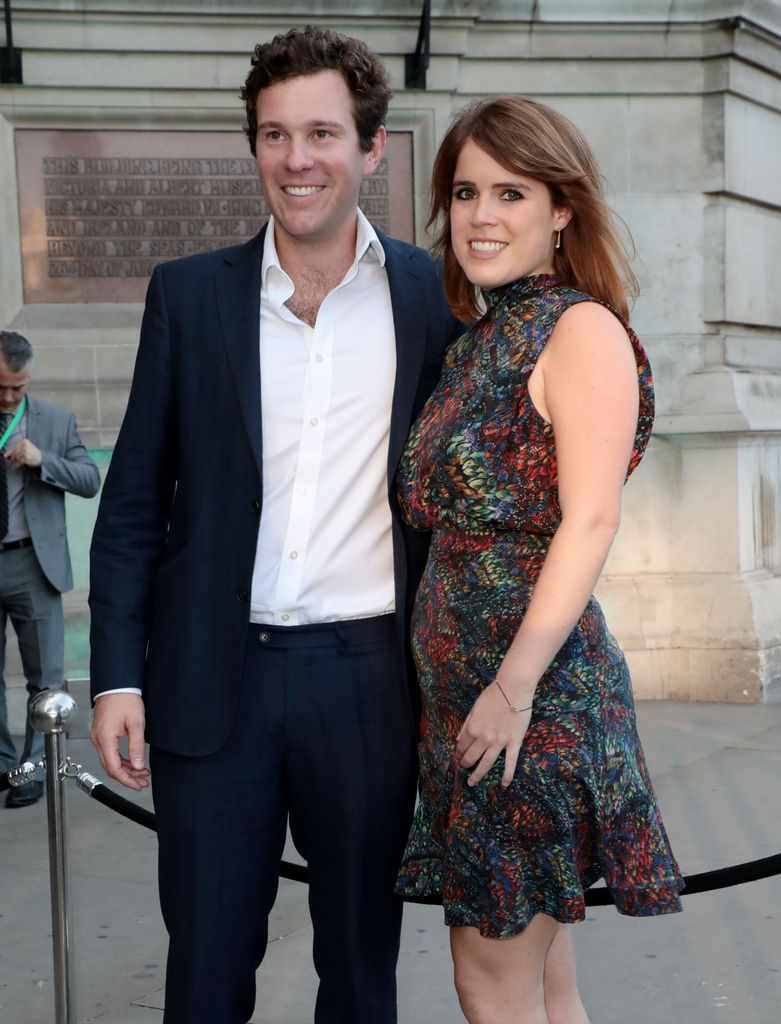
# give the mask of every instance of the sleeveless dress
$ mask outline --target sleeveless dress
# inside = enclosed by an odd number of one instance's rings
[[[538,684],[513,783],[501,788],[502,755],[481,783],[467,787],[468,771],[454,762],[455,739],[477,696],[490,684],[520,624],[560,517],[553,430],[532,405],[527,384],[538,358],[561,314],[574,304],[595,299],[564,286],[554,274],[524,278],[487,293],[489,312],[448,350],[441,379],[410,435],[399,471],[399,494],[404,518],[414,527],[433,531],[429,557],[413,611],[413,648],[422,694],[419,802],[396,886],[402,896],[423,901],[443,900],[446,924],[476,926],[484,936],[499,938],[519,934],[539,912],[566,923],[585,918],[584,890],[603,876],[621,913],[645,917],[679,910],[682,882],[655,799],[637,732],[630,679],[625,661],[594,597]],[[653,418],[653,385],[645,350],[621,316],[634,350],[639,374],[640,412],[628,476],[640,461],[649,439]]]

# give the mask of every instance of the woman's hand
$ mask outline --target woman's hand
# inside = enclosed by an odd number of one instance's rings
[[[531,708],[519,713],[513,713],[496,683],[491,683],[476,700],[457,737],[455,755],[458,764],[464,768],[476,767],[468,777],[468,785],[473,786],[482,780],[503,750],[505,755],[505,764],[501,782],[503,788],[509,786],[514,776],[521,747],[532,713]]]

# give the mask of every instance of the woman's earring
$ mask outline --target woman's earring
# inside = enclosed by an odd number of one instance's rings
[[[555,244],[555,248],[556,250],[560,249],[561,245],[561,231],[560,228],[557,232],[557,239]]]

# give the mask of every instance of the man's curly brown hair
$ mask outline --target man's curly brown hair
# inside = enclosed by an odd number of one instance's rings
[[[391,94],[387,73],[379,57],[359,40],[314,26],[307,26],[302,29],[297,28],[276,36],[270,42],[256,45],[251,61],[251,69],[241,90],[240,97],[245,103],[247,122],[244,127],[253,157],[256,152],[257,117],[256,110],[258,96],[262,90],[285,80],[326,70],[335,70],[342,74],[352,96],[354,116],[361,150],[367,153],[371,148],[372,140],[384,123]]]

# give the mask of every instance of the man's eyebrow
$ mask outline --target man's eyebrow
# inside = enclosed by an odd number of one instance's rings
[[[305,123],[304,127],[311,128],[327,128],[344,129],[344,123],[336,121],[330,121],[323,119],[315,119]],[[258,123],[258,129],[280,129],[285,130],[286,125],[281,122],[268,120],[270,121],[263,121]]]

